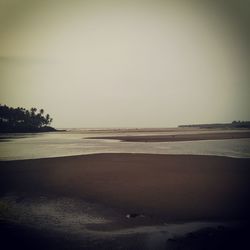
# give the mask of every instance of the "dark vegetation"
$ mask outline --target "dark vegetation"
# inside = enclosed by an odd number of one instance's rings
[[[1,105],[0,103],[0,132],[5,133],[28,132],[44,132],[55,131],[55,129],[54,128],[49,126],[53,120],[48,113],[45,115],[43,108],[38,111],[37,108],[31,108],[30,110],[26,110],[26,109],[21,107],[15,108],[9,107],[6,105]]]

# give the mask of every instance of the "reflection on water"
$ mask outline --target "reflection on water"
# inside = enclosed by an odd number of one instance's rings
[[[12,134],[0,136],[0,160],[7,160],[28,159],[63,156],[88,154],[101,153],[142,153],[165,154],[187,154],[210,155],[216,155],[234,157],[250,157],[250,139],[236,139],[218,140],[196,141],[174,142],[155,142],[151,143],[145,142],[123,142],[116,140],[90,139],[86,139],[87,137],[104,136],[108,133],[103,132],[101,133],[81,131],[75,131],[73,132],[60,132],[31,134]],[[111,135],[118,135],[115,132]],[[147,134],[153,134],[151,133],[142,133]],[[110,131],[108,135],[111,136]]]

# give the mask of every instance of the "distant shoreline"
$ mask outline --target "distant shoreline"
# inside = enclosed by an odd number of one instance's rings
[[[234,121],[231,123],[220,123],[202,124],[196,124],[184,125],[180,125],[177,127],[184,128],[196,128],[213,129],[219,129],[217,128],[225,129],[229,129],[246,128],[250,128],[250,121]]]

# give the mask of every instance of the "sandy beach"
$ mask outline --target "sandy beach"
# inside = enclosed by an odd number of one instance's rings
[[[45,197],[50,200],[56,200],[67,197],[95,204],[98,212],[102,216],[108,219],[110,223],[96,224],[89,224],[88,229],[98,233],[111,232],[128,228],[176,223],[182,223],[200,221],[240,221],[248,224],[249,218],[250,204],[248,203],[250,196],[250,186],[249,182],[250,172],[249,164],[250,159],[242,159],[212,156],[176,155],[124,154],[98,154],[90,155],[14,161],[0,161],[0,194],[2,198],[11,195],[17,197],[15,203],[17,207],[23,203],[27,204],[30,200]],[[81,242],[84,241],[85,247],[79,245],[79,241],[71,237],[59,234],[53,234],[52,240],[48,230],[34,230],[24,225],[3,222],[1,224],[1,235],[6,239],[10,237],[17,238],[24,234],[24,247],[29,242],[33,247],[37,239],[46,243],[46,249],[68,249],[62,244],[61,237],[74,249],[137,249],[141,242],[142,233],[130,233],[129,236],[116,237],[112,240],[91,241],[81,236]],[[168,245],[179,246],[178,240],[176,241],[168,241]],[[127,219],[127,215],[134,215],[139,218]],[[227,237],[226,231],[222,233],[224,241]],[[174,248],[158,248],[162,249],[176,249]],[[208,240],[207,235],[205,232],[205,239]],[[198,236],[199,247],[200,241],[200,236]],[[33,210],[32,205],[28,211]],[[62,220],[68,216],[62,216]],[[156,249],[149,247],[144,249]],[[189,237],[184,239],[189,241]],[[133,241],[137,239],[137,244]],[[31,236],[31,240],[27,239]]]

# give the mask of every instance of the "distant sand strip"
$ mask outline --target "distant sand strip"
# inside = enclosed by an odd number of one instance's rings
[[[90,155],[54,158],[0,162],[0,197],[10,193],[20,194],[26,197],[38,197],[42,196],[55,197],[71,197],[99,203],[108,208],[116,209],[124,214],[131,213],[136,213],[148,215],[170,221],[242,219],[249,218],[250,208],[249,202],[250,198],[250,159],[240,159],[214,156],[172,155],[128,154],[98,154]]]
[[[165,135],[156,135],[134,136],[116,136],[94,137],[90,137],[86,139],[112,139],[124,141],[129,142],[167,142],[182,141],[186,141],[207,140],[214,140],[233,139],[250,138],[250,132],[246,131],[242,132],[225,132],[207,133],[187,134]]]

